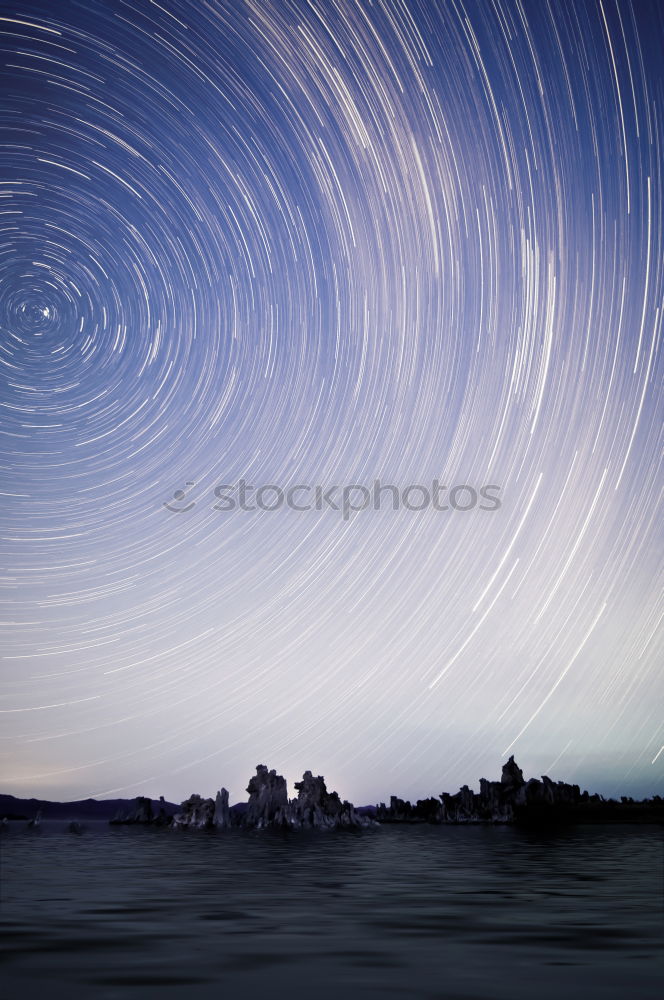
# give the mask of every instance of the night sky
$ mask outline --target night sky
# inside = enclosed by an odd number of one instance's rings
[[[660,476],[663,276],[664,8],[655,0],[479,0],[192,0],[5,3],[0,10],[0,299],[2,442],[2,669],[0,786],[4,792],[60,799],[162,793],[172,800],[226,786],[236,801],[260,761],[295,780],[308,767],[356,803],[433,794],[496,776],[510,752],[529,776],[548,774],[606,794],[662,792],[664,765]],[[500,509],[357,510],[222,510],[214,489],[242,480],[251,485],[433,484],[499,487]]]

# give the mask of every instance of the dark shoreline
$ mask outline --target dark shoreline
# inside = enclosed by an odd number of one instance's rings
[[[181,804],[147,798],[102,800],[90,799],[65,803],[0,795],[0,824],[23,821],[37,828],[42,819],[70,821],[72,832],[80,832],[82,821],[104,821],[114,825],[163,827],[177,829],[229,829],[252,830],[358,829],[389,825],[507,825],[544,828],[560,826],[614,824],[635,825],[664,825],[664,799],[658,795],[641,801],[623,796],[620,801],[581,791],[579,786],[547,778],[525,780],[513,756],[503,766],[500,782],[481,779],[479,794],[464,786],[454,796],[446,793],[414,803],[392,796],[388,805],[357,807],[327,789],[324,779],[307,771],[295,785],[299,796],[289,800],[285,778],[259,764],[247,787],[249,801],[229,806],[228,793],[223,787],[214,799],[193,795]]]

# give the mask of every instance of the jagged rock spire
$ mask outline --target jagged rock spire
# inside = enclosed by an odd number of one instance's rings
[[[507,762],[502,769],[501,785],[515,789],[520,787],[525,784],[523,773],[516,763],[512,754]]]
[[[282,775],[277,775],[276,770],[269,770],[263,763],[256,766],[256,775],[251,778],[247,787],[249,799],[245,820],[245,825],[258,829],[276,826],[287,826],[289,822],[289,806],[286,780]]]

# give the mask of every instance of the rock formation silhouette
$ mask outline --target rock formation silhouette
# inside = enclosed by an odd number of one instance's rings
[[[382,823],[423,822],[461,824],[466,823],[492,823],[549,824],[574,821],[587,822],[647,822],[664,820],[663,804],[659,795],[638,804],[624,798],[620,803],[581,791],[579,786],[560,781],[554,782],[546,776],[526,781],[512,755],[503,766],[500,782],[480,778],[480,792],[475,794],[466,784],[455,794],[443,793],[436,799],[419,800],[415,806],[393,796],[388,807],[381,803],[376,809],[376,819]]]
[[[328,792],[323,776],[314,777],[311,771],[306,771],[301,782],[296,782],[295,787],[298,791],[298,797],[292,801],[290,811],[290,825],[296,828],[308,828],[329,829],[361,827],[371,825],[371,820],[358,814],[350,802],[341,800],[337,792]]]
[[[173,829],[189,828],[200,829],[213,829],[214,823],[215,801],[210,798],[204,798],[198,794],[193,794],[181,804],[180,811],[175,814],[172,821]]]
[[[243,825],[249,828],[258,829],[286,827],[290,825],[290,806],[288,798],[286,779],[274,770],[269,770],[265,765],[261,764],[256,766],[256,775],[251,778],[247,787],[249,799]]]
[[[218,792],[216,797],[213,818],[214,827],[221,829],[230,827],[231,823],[231,817],[229,805],[229,793],[225,788],[221,788]]]
[[[552,781],[549,777],[526,780],[512,755],[503,766],[500,781],[481,779],[479,793],[464,785],[456,794],[442,793],[438,796],[418,800],[414,805],[393,795],[388,806],[382,803],[374,808],[357,809],[349,802],[341,799],[336,791],[328,791],[324,778],[307,770],[296,784],[297,798],[289,799],[286,779],[263,764],[258,765],[247,786],[248,802],[230,807],[228,790],[221,788],[214,799],[191,794],[171,819],[162,796],[156,817],[150,799],[138,796],[132,809],[115,817],[111,822],[117,824],[172,825],[172,829],[223,830],[233,828],[248,830],[329,830],[361,828],[387,823],[431,823],[435,824],[601,822],[664,822],[664,803],[659,795],[639,803],[625,797],[619,802],[581,791],[578,785]]]
[[[311,771],[305,771],[301,782],[295,782],[298,797],[289,801],[286,779],[263,764],[259,764],[247,787],[249,798],[245,808],[229,807],[229,792],[223,787],[214,799],[193,795],[183,803],[173,818],[172,825],[174,829],[226,829],[234,827],[250,830],[279,829],[283,830],[357,828],[373,825],[375,821],[358,813],[350,802],[342,801],[337,792],[328,792],[323,776],[314,777]]]

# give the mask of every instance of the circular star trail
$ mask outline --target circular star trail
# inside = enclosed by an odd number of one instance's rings
[[[358,802],[394,793],[425,795],[496,774],[502,755],[513,752],[526,772],[573,780],[606,793],[652,793],[663,774],[660,510],[662,266],[663,17],[658,3],[380,0],[64,1],[6,4],[0,17],[0,355],[2,431],[2,782],[8,792],[65,798],[144,791],[173,798],[226,785],[237,799],[258,760],[294,778],[309,767]],[[217,498],[242,480],[254,487],[443,484],[499,487],[499,510],[365,509],[346,519],[333,510],[223,510]]]

